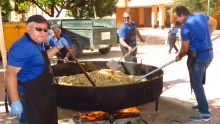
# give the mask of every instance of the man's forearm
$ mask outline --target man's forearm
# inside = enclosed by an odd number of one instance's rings
[[[187,55],[187,54],[189,50],[189,40],[185,41],[182,41],[182,42],[179,54],[177,55],[181,58]]]
[[[67,59],[70,55],[70,53],[68,51],[65,57],[67,57]],[[73,49],[72,47],[71,49],[69,49],[72,54],[74,50]]]
[[[141,35],[138,29],[136,29],[136,34],[140,40],[140,41],[144,41],[144,40]]]
[[[48,57],[50,58],[56,54],[58,52],[60,51],[58,50],[62,49],[56,46],[51,47],[53,48],[47,50]]]
[[[210,17],[208,21],[209,28],[210,30],[210,34],[212,34],[216,28],[217,24],[217,22],[214,18]]]
[[[12,102],[16,101],[20,99],[18,93],[18,88],[17,79],[17,75],[10,74],[10,73],[6,71],[6,85],[7,91],[10,97],[11,102]]]
[[[210,30],[210,34],[212,34],[216,28],[216,26],[212,25],[209,26]]]
[[[127,48],[131,47],[122,39],[121,38],[119,43],[124,47]]]
[[[181,58],[187,55],[187,52],[185,51],[181,48],[179,54],[178,54],[180,58]]]

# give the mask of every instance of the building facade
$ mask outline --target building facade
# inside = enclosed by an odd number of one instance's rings
[[[119,27],[123,20],[123,12],[126,10],[130,10],[132,13],[132,20],[135,21],[136,25],[139,27],[146,27],[159,28],[163,29],[165,26],[169,26],[170,22],[172,22],[172,19],[167,11],[170,8],[167,6],[170,1],[171,0],[119,0],[117,4],[118,9],[117,10],[116,14],[117,22],[117,27]]]
[[[132,20],[135,21],[136,25],[139,27],[146,27],[159,28],[163,29],[165,27],[170,27],[170,23],[172,22],[176,23],[176,21],[173,17],[173,16],[168,13],[169,8],[168,3],[172,1],[173,0],[117,0],[119,1],[117,4],[118,9],[116,13],[117,23],[117,27],[119,27],[123,20],[123,12],[126,10],[130,10],[132,13]],[[216,15],[209,15],[212,17],[216,19],[218,21],[216,22],[220,22],[220,14]],[[217,28],[215,29],[219,30],[220,28],[220,23],[217,23]]]

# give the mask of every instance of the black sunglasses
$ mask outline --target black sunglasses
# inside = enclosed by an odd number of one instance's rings
[[[41,32],[42,31],[47,32],[49,30],[44,28],[38,27],[29,26],[32,28],[35,28],[35,30]]]
[[[129,20],[131,18],[129,17],[124,17],[125,20]]]

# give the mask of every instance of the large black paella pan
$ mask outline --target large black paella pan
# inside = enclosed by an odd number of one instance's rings
[[[129,84],[110,86],[68,86],[56,84],[56,90],[57,102],[58,106],[65,108],[76,110],[84,110],[89,111],[96,110],[111,112],[113,112],[120,109],[137,106],[145,103],[153,101],[158,99],[162,92],[163,84],[163,71],[161,70],[147,77],[148,81]],[[119,69],[126,74],[131,75],[143,75],[157,68],[156,67],[148,65],[125,62],[122,62],[122,67]],[[55,76],[63,76],[79,74],[83,73],[79,67],[74,63],[66,63],[64,64],[60,64],[52,66],[53,72]],[[91,62],[96,66],[97,69],[109,69],[106,65],[107,61],[95,61]]]

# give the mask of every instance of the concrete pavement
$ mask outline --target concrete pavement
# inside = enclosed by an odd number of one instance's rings
[[[196,102],[194,94],[191,94],[190,87],[189,78],[187,69],[186,64],[186,56],[179,62],[175,62],[164,68],[163,67],[164,73],[164,85],[163,92],[160,98],[169,102],[177,105],[186,109],[190,110],[193,105],[196,105]],[[213,42],[214,56],[213,62],[212,62],[207,71],[206,85],[204,86],[207,98],[209,102],[210,111],[213,119],[209,122],[196,122],[190,121],[186,124],[220,124],[220,92],[219,94],[220,85],[218,77],[220,73],[220,38]],[[150,45],[146,43],[138,47],[138,53],[137,57],[143,58],[142,64],[146,64],[153,65],[158,67],[163,65],[167,63],[172,60],[174,60],[176,55],[174,49],[171,54],[167,54],[169,47],[163,44],[155,45]],[[118,46],[112,48],[111,53],[104,55],[99,54],[98,51],[89,52],[85,51],[85,54],[78,60],[82,60],[101,61],[108,61],[113,58],[117,60],[121,57],[121,53]],[[7,116],[5,112],[4,105],[4,84],[0,82],[0,114],[1,112],[0,123],[2,119],[14,119]],[[145,29],[140,29],[141,34],[145,36],[150,35],[158,35],[162,37],[161,40],[165,37],[167,33],[166,29],[162,30],[156,29]],[[220,35],[220,31],[214,31],[213,37]],[[3,74],[1,71],[1,75],[0,81],[2,80]],[[181,116],[181,113],[178,115]],[[140,58],[138,61],[140,62]]]

